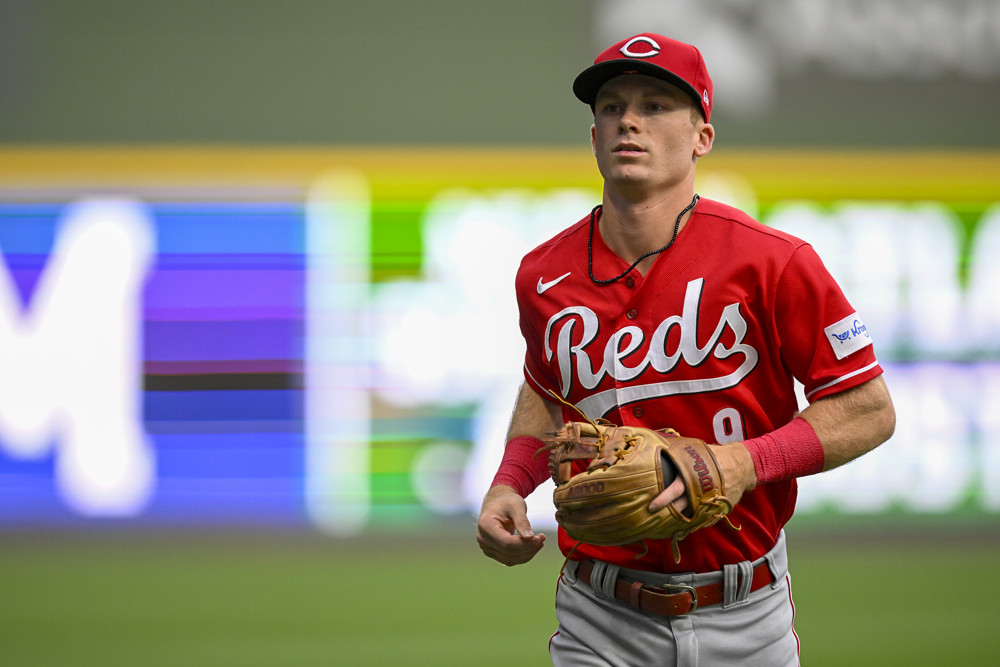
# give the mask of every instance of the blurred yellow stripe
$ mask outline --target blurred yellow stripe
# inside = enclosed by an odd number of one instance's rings
[[[368,148],[179,146],[173,147],[34,146],[0,147],[0,188],[36,187],[223,186],[253,187],[259,185],[304,188],[327,169],[348,167],[360,170],[369,180],[377,200],[422,200],[447,187],[483,189],[518,187],[540,188],[571,187],[600,188],[600,180],[589,148],[419,148],[373,147]],[[850,199],[932,200],[950,202],[1000,200],[1000,151],[810,150],[718,149],[699,164],[700,174],[723,173],[736,174],[752,187],[762,202],[789,199],[827,201]]]

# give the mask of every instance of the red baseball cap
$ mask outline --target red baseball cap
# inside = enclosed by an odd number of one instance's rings
[[[693,46],[664,36],[651,33],[643,33],[614,44],[598,55],[593,65],[578,75],[573,84],[574,94],[582,101],[593,107],[598,92],[602,85],[614,77],[628,73],[638,73],[658,78],[678,86],[690,95],[702,112],[706,122],[710,119],[712,102],[713,86],[701,53]]]

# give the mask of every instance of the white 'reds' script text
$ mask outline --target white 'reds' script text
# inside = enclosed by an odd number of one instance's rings
[[[699,312],[704,280],[700,278],[688,282],[682,315],[673,315],[660,322],[650,337],[647,351],[638,364],[629,367],[624,362],[634,355],[646,341],[643,331],[637,326],[626,326],[610,335],[596,371],[587,347],[596,339],[599,329],[599,317],[591,310],[583,306],[567,307],[551,317],[545,331],[545,358],[550,361],[555,357],[560,377],[560,387],[564,397],[569,395],[574,377],[588,390],[595,389],[606,375],[620,382],[633,381],[650,368],[662,376],[670,373],[682,361],[692,368],[700,367],[710,354],[721,360],[740,354],[739,366],[722,376],[634,385],[593,394],[577,406],[590,416],[601,416],[613,407],[644,399],[717,390],[735,386],[753,370],[758,360],[758,351],[744,342],[748,328],[737,302],[724,307],[712,335],[702,347],[698,343]],[[674,326],[680,330],[676,350],[667,351],[668,338]],[[721,341],[727,328],[732,331],[735,340],[728,346]],[[582,325],[582,332],[574,343],[577,324]],[[556,338],[555,350],[550,344],[554,334]]]

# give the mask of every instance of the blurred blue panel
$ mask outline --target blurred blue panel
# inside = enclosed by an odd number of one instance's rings
[[[303,363],[303,326],[306,268],[303,203],[299,202],[212,202],[150,203],[157,251],[143,292],[142,365],[151,374],[165,373],[184,385],[184,373],[213,374],[225,379],[234,369],[275,376],[278,382],[293,381]],[[231,522],[304,524],[303,495],[304,458],[303,391],[294,389],[224,389],[215,391],[145,391],[141,398],[144,424],[154,449],[156,475],[149,503],[137,517],[103,521],[178,524]],[[54,471],[60,445],[58,440],[42,450],[41,457],[28,460],[9,457],[0,432],[0,524],[102,522],[76,514],[62,497]],[[67,203],[0,203],[0,250],[23,304],[30,303],[31,294],[48,261]]]
[[[175,204],[154,204],[153,210],[158,226],[158,250],[162,254],[219,253],[284,253],[295,254],[304,252],[304,228],[302,221],[304,213],[301,204],[283,203],[229,203],[219,204],[193,203]]]
[[[160,392],[145,392],[145,419],[153,421],[188,420],[255,420],[268,421],[301,419],[303,412],[303,392],[299,390],[261,390],[231,391],[222,390],[216,391]]]
[[[49,204],[0,204],[0,249],[5,255],[32,254],[45,256],[51,251],[55,236],[56,222],[64,209],[63,205]]]
[[[232,478],[244,478],[248,480],[289,479],[300,479],[303,473],[302,434],[293,432],[272,432],[268,433],[185,433],[159,434],[153,437],[160,456],[158,460],[158,474],[167,478],[227,479]]]

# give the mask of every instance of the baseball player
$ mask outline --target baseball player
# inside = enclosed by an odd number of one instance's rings
[[[796,665],[798,656],[783,528],[795,509],[796,478],[837,467],[873,449],[892,435],[896,417],[867,329],[808,243],[760,224],[739,210],[695,194],[696,161],[710,152],[714,141],[712,80],[696,47],[647,32],[612,45],[575,79],[572,91],[593,110],[592,147],[604,183],[602,203],[570,227],[524,256],[515,281],[525,347],[524,382],[515,403],[503,459],[482,506],[476,537],[484,554],[508,566],[527,562],[544,546],[546,535],[532,533],[523,499],[549,477],[542,441],[566,422],[600,418],[617,425],[658,429],[668,427],[711,444],[734,505],[728,520],[694,532],[679,543],[679,561],[667,539],[617,546],[579,543],[559,527],[559,549],[568,556],[557,586],[557,629],[548,646],[555,665]],[[677,479],[649,504],[650,513],[686,505],[683,482]],[[795,378],[803,384],[809,405],[799,413],[793,385]]]

